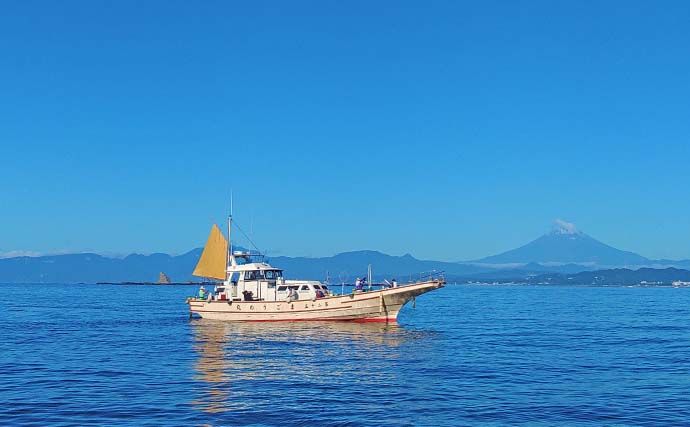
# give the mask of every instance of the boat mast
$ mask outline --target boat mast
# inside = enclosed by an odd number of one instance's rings
[[[227,234],[228,246],[228,250],[226,256],[226,279],[229,283],[230,279],[228,272],[228,269],[230,265],[231,261],[232,254],[231,235],[232,218],[233,204],[233,195],[231,191],[230,212],[228,218],[228,227]]]

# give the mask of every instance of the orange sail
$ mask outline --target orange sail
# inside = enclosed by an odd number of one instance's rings
[[[228,243],[218,226],[214,224],[200,258],[192,274],[198,277],[214,278],[220,280],[225,280],[226,276]]]

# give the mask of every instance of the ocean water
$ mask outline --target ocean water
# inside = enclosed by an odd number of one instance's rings
[[[197,288],[180,286],[56,285],[0,285],[5,300],[0,315],[0,425],[58,425],[349,426],[655,426],[690,425],[690,289],[485,286],[449,286],[418,298],[416,308],[405,306],[397,325],[331,323],[281,323],[235,324],[189,318],[184,299]]]

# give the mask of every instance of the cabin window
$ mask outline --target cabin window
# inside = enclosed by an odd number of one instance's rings
[[[299,288],[299,286],[295,285],[291,286],[288,286],[289,289],[294,290],[298,290]]]
[[[313,285],[314,287],[314,289],[320,289],[322,288],[318,285]]]
[[[307,285],[303,285],[300,290],[301,291],[307,291],[309,290],[309,286]]]
[[[266,271],[265,272],[265,278],[269,280],[273,280],[278,279],[282,277],[282,271],[278,270],[268,270]]]
[[[325,285],[321,285],[321,288],[324,290],[328,290],[329,288]]]
[[[287,286],[279,286],[277,289],[278,292],[283,292],[287,290]]]
[[[257,270],[258,271],[249,271],[245,272],[245,280],[257,280],[261,278],[263,278],[263,276],[262,272]]]

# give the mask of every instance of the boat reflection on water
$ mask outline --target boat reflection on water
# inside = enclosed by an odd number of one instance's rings
[[[222,328],[195,327],[194,332],[194,349],[198,356],[195,366],[193,379],[209,385],[209,387],[204,389],[200,400],[192,401],[192,404],[198,406],[203,412],[214,413],[223,412],[230,409],[224,405],[230,396],[230,371],[226,369],[225,355],[223,342],[225,333]]]
[[[190,322],[194,335],[194,349],[198,357],[192,379],[202,384],[199,399],[191,402],[202,411],[209,413],[247,410],[247,395],[253,393],[252,382],[263,388],[268,384],[275,385],[271,389],[279,390],[293,382],[307,381],[311,384],[331,384],[339,379],[377,373],[376,363],[356,363],[371,361],[379,357],[391,362],[399,357],[399,347],[415,334],[394,323],[300,322],[260,323],[246,322],[230,323],[196,318]]]

